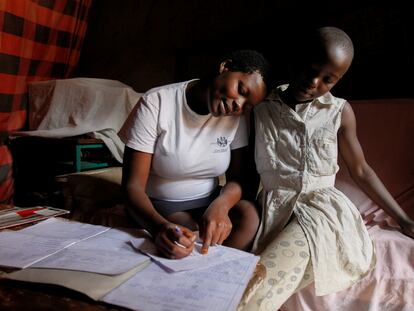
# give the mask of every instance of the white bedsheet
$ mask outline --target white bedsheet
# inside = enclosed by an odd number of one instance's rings
[[[36,136],[54,138],[60,138],[88,134],[93,137],[102,139],[117,160],[122,163],[124,145],[119,138],[117,134],[128,115],[142,94],[135,91],[127,85],[115,80],[84,78],[43,81],[29,83],[29,123],[30,131],[20,131],[12,134],[19,136]]]

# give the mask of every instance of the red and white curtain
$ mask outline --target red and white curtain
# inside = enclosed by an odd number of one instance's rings
[[[0,0],[0,204],[11,204],[13,200],[12,156],[9,149],[7,138],[10,132],[23,129],[26,123],[28,101],[27,96],[27,83],[31,81],[70,78],[78,61],[87,26],[87,22],[92,0]]]

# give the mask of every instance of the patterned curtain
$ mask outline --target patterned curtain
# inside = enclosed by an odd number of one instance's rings
[[[7,142],[7,137],[11,131],[23,129],[26,123],[27,107],[27,83],[32,81],[69,78],[76,67],[87,26],[87,20],[92,0],[0,0],[0,154],[0,204],[11,204],[13,197],[12,158]]]

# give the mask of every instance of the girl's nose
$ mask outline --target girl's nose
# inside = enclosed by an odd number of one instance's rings
[[[311,88],[316,88],[318,86],[319,82],[319,77],[312,77],[309,81],[310,82],[309,85]]]

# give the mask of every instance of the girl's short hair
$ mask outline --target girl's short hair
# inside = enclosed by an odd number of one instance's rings
[[[262,76],[264,83],[268,86],[270,86],[270,77],[271,73],[270,64],[262,54],[254,50],[236,50],[231,53],[228,57],[229,61],[226,67],[231,71],[238,71],[246,73],[250,73],[257,72]]]

